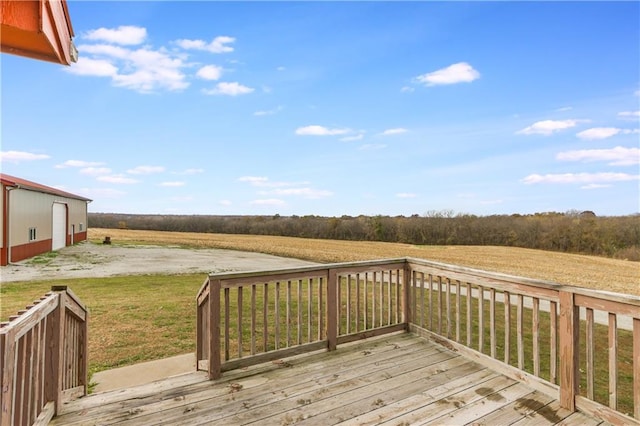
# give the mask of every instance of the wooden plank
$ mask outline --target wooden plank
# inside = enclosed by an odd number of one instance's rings
[[[516,330],[517,336],[517,352],[518,368],[522,370],[524,369],[524,337],[523,322],[524,324],[523,315],[524,317],[523,308],[523,297],[520,293],[517,296],[517,326]]]
[[[368,274],[369,273],[365,273],[364,276],[364,289],[363,287],[364,293],[363,299],[364,309],[364,323],[363,328],[364,330],[368,329],[368,319],[369,313],[368,315],[369,310],[368,305],[369,307],[368,286],[369,281]]]
[[[230,331],[231,327],[230,322],[230,289],[225,287],[224,292],[224,316],[225,320],[224,333],[224,360],[226,361],[230,359]],[[212,333],[214,331],[213,324],[212,322],[212,327]],[[218,285],[216,283],[216,288]],[[212,293],[213,295],[213,288]]]
[[[454,391],[445,398],[435,401],[426,400],[423,405],[405,414],[398,416],[391,420],[380,423],[382,425],[386,424],[390,425],[413,424],[411,425],[425,424],[433,420],[440,419],[435,423],[446,424],[446,420],[443,417],[465,405],[472,404],[485,398],[481,394],[486,389],[493,389],[498,391],[508,387],[512,386],[517,382],[503,376],[499,376],[480,383],[471,383],[470,386],[458,392]]]
[[[358,332],[360,331],[360,325],[361,299],[361,282],[360,275],[358,272],[356,275],[356,287],[355,318],[355,331]]]
[[[477,372],[480,367],[471,363],[462,363],[462,360],[454,359],[438,364],[447,366],[447,368],[439,368],[428,367],[412,371],[413,374],[401,373],[397,375],[405,378],[403,382],[394,376],[387,375],[388,379],[369,384],[347,394],[332,392],[332,394],[319,401],[312,400],[311,405],[290,410],[283,415],[270,417],[282,421],[288,416],[295,418],[300,413],[304,419],[298,424],[323,425],[337,424],[348,422],[355,424],[365,424],[360,419],[364,416],[376,413],[378,418],[372,423],[377,424],[383,420],[379,418],[387,407],[421,392],[428,392],[432,389],[441,387],[449,381],[460,375],[464,376]]]
[[[309,343],[282,349],[266,352],[250,357],[246,357],[239,359],[230,360],[222,364],[221,369],[223,372],[245,368],[249,366],[271,361],[292,356],[324,349],[326,348],[326,342],[322,341]]]
[[[7,333],[11,330],[15,337],[16,340],[33,328],[34,325],[40,322],[48,315],[57,308],[59,302],[58,299],[58,294],[52,294],[42,301],[35,307],[18,316],[9,322],[6,326],[2,328],[2,333]]]
[[[445,293],[446,301],[446,337],[450,340],[452,333],[452,327],[451,304],[451,281],[448,279],[446,279],[445,287],[446,295]]]
[[[559,401],[553,401],[527,416],[511,425],[514,426],[539,426],[542,424],[548,424],[550,425],[558,423],[572,414],[572,412],[566,409],[561,407]]]
[[[640,319],[633,319],[633,353],[632,357],[633,373],[633,387],[634,391],[633,393],[634,409],[633,414],[636,419],[640,420]]]
[[[446,397],[456,391],[460,391],[479,383],[498,377],[498,375],[490,370],[485,368],[474,372],[470,374],[459,371],[450,371],[447,375],[451,380],[434,387],[426,384],[424,388],[405,398],[399,399],[394,402],[387,402],[381,407],[370,407],[369,411],[353,418],[347,419],[336,424],[343,425],[349,425],[353,424],[362,425],[369,425],[380,424],[386,421],[390,421],[418,407],[424,406],[426,401],[437,401]],[[458,369],[467,368],[472,364],[465,364]],[[426,382],[432,379],[427,377]]]
[[[237,287],[237,314],[236,318],[237,332],[237,338],[238,348],[237,355],[239,359],[243,357],[243,303],[243,292],[244,286]]]
[[[578,306],[632,317],[640,320],[640,298],[632,295],[616,295],[611,293],[601,292],[591,295],[579,294],[585,292],[576,290],[575,292],[575,304]]]
[[[307,342],[313,342],[312,335],[312,327],[313,295],[312,286],[313,282],[313,278],[309,278],[307,282]]]
[[[496,293],[495,289],[491,288],[490,291],[490,296],[489,300],[490,306],[490,351],[491,357],[496,358],[497,356],[496,351],[497,353],[496,344],[496,323],[495,319],[496,313]]]
[[[251,410],[236,410],[238,414],[213,421],[206,417],[199,417],[197,421],[215,425],[244,424],[252,421],[264,424],[284,424],[288,418],[300,419],[296,424],[332,424],[334,416],[349,417],[345,412],[350,405],[355,403],[359,414],[372,408],[372,404],[382,395],[416,382],[419,384],[442,369],[442,361],[449,360],[453,365],[467,362],[448,353],[438,353],[427,357],[415,356],[411,359],[383,370],[376,369],[367,371],[361,368],[357,369],[352,368],[349,375],[341,374],[332,380],[328,380],[300,383],[287,387],[285,396],[271,402],[261,410],[254,405]],[[356,403],[365,400],[364,408]],[[213,416],[220,416],[216,412]],[[337,412],[331,409],[336,408]]]
[[[536,376],[540,376],[540,360],[539,331],[540,324],[539,315],[539,299],[535,297],[532,300],[532,340],[533,362],[533,366],[534,370],[533,374]]]
[[[250,346],[250,354],[255,356],[256,352],[256,293],[256,286],[254,283],[251,287],[251,320],[250,341],[251,339]]]
[[[479,426],[509,425],[517,421],[530,416],[540,409],[554,400],[554,398],[541,392],[534,391],[486,415],[475,420],[472,424]]]
[[[327,306],[326,310],[327,314],[327,329],[326,333],[327,339],[327,348],[330,352],[336,350],[337,344],[338,327],[337,318],[338,313],[337,298],[337,292],[338,288],[337,283],[338,276],[336,270],[330,270],[329,273],[327,285]]]
[[[594,340],[594,311],[590,308],[586,308],[586,316],[585,331],[586,335],[585,339],[586,353],[586,373],[587,395],[588,398],[594,400],[594,359],[595,361],[594,353],[595,349]]]
[[[561,291],[559,299],[560,303],[559,328],[560,364],[560,406],[572,412],[575,411],[575,398],[578,394],[579,380],[579,313],[578,309],[573,302],[573,293]]]
[[[461,299],[462,301],[460,292],[461,288],[461,284],[458,279],[456,282],[456,339],[455,337],[456,342],[460,342],[461,336]]]
[[[554,384],[558,384],[557,373],[558,358],[557,353],[558,341],[557,336],[558,332],[557,315],[557,302],[550,302],[550,370],[550,382]]]
[[[86,412],[80,422],[89,420],[93,423],[112,423],[118,419],[124,424],[209,424],[216,420],[226,424],[238,423],[229,418],[238,412],[245,419],[251,418],[257,420],[280,409],[283,403],[298,406],[297,402],[312,391],[324,396],[326,387],[354,383],[375,382],[406,369],[415,370],[426,364],[436,365],[439,360],[451,359],[451,355],[410,339],[401,342],[396,335],[391,345],[382,340],[375,345],[353,346],[346,353],[346,357],[323,353],[313,355],[312,361],[318,358],[325,361],[308,363],[305,358],[288,361],[286,366],[268,365],[264,375],[259,373],[263,366],[257,367],[259,372],[238,370],[235,376],[216,385],[203,386],[196,384],[197,392],[192,392],[193,386],[180,393],[180,398],[175,398],[176,394],[168,393],[159,395],[150,388],[146,393],[147,407],[140,407],[140,397],[125,404],[111,404],[111,415],[107,418],[98,410],[95,417]],[[425,354],[424,359],[415,364],[417,350]],[[378,369],[376,365],[386,365],[387,373]],[[65,418],[63,424],[74,424]],[[362,348],[372,349],[363,353]],[[229,390],[233,384],[236,390]]]
[[[472,337],[472,302],[471,304],[472,298],[472,288],[470,283],[467,283],[466,286],[466,344],[467,347],[471,347]]]
[[[275,285],[274,308],[274,346],[275,350],[280,349],[280,301],[281,300],[280,293],[280,282],[276,280]]]
[[[617,355],[618,351],[617,334],[617,317],[615,313],[608,313],[608,354],[609,376],[609,407],[617,411],[617,382],[618,372],[617,363],[618,359]]]
[[[263,305],[262,309],[263,313],[263,352],[267,352],[269,349],[268,341],[269,337],[269,322],[268,318],[269,306],[268,299],[269,301],[269,283],[264,281],[263,286]],[[226,357],[225,360],[229,360]],[[224,290],[227,291],[227,289]],[[228,309],[225,310],[228,311]]]
[[[438,334],[442,335],[443,310],[443,294],[442,281],[442,277],[438,275],[437,280],[437,304],[438,326],[437,330]]]
[[[511,342],[511,306],[510,297],[511,297],[509,292],[503,292],[504,302],[504,363],[510,364]]]
[[[520,383],[517,383],[513,385],[502,389],[484,388],[477,389],[475,392],[484,397],[469,403],[466,403],[458,409],[454,401],[450,401],[452,406],[457,408],[447,415],[444,415],[426,422],[421,422],[422,425],[461,424],[475,423],[477,419],[525,396],[531,392],[530,388]]]
[[[33,424],[33,426],[47,426],[50,422],[54,416],[55,411],[54,402],[50,401],[46,403]]]
[[[287,347],[292,346],[291,323],[292,295],[292,285],[291,280],[288,280],[286,290],[286,311],[285,315],[286,319],[286,331]]]
[[[220,314],[220,295],[221,289],[219,280],[214,280],[210,282],[209,309],[209,321],[210,327],[209,331],[208,366],[208,377],[211,379],[216,379],[220,377],[221,373],[220,324],[221,315]],[[229,290],[225,289],[224,293],[225,299],[225,355],[225,359],[228,359],[228,318],[229,307],[228,303],[229,297]]]
[[[297,344],[300,345],[302,344],[302,331],[303,333],[302,326],[302,280],[298,278],[297,283]],[[337,284],[339,287],[339,277]],[[339,297],[339,289],[338,291],[338,299]],[[337,314],[339,316],[339,310]],[[338,303],[338,307],[340,306]]]
[[[601,419],[608,423],[616,425],[634,426],[640,426],[640,420],[628,416],[618,411],[612,409],[606,406],[591,400],[583,396],[577,395],[576,398],[576,408],[588,415]]]
[[[370,329],[349,335],[338,336],[337,341],[338,345],[359,340],[395,333],[401,331],[406,331],[406,326],[403,324],[391,324],[393,325],[378,327],[379,328]]]

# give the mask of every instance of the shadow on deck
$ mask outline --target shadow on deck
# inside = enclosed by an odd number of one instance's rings
[[[60,415],[52,421],[51,425],[73,425],[114,424],[141,425],[215,424],[230,425],[254,423],[280,425],[303,424],[321,425],[338,424],[499,424],[536,425],[557,424],[596,425],[602,422],[582,413],[561,409],[558,400],[518,382],[446,348],[410,333],[399,333],[343,345],[336,351],[320,351],[226,372],[220,380],[210,381],[204,372],[186,374],[127,389],[91,395],[65,404]]]

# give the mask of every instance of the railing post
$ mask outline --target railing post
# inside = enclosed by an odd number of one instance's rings
[[[327,283],[327,330],[326,334],[327,338],[327,348],[330,352],[336,350],[337,346],[337,332],[338,328],[337,319],[338,308],[337,303],[338,298],[337,295],[337,290],[338,286],[337,283],[338,275],[336,269],[330,269],[329,271]]]
[[[209,379],[217,379],[221,377],[221,359],[220,336],[220,319],[221,315],[220,308],[220,301],[221,283],[219,279],[210,281],[209,286],[209,334],[209,354],[208,371]]]
[[[634,405],[634,417],[640,421],[640,318],[633,318],[633,359],[632,363],[634,372],[633,377],[633,385],[634,393],[633,397]]]
[[[574,293],[566,291],[559,291],[559,301],[560,305],[559,326],[560,368],[560,381],[559,398],[561,407],[569,410],[575,412],[575,398],[579,391],[579,309],[574,303]]]
[[[49,378],[45,382],[45,394],[46,400],[54,402],[54,412],[56,416],[61,408],[62,398],[62,377],[64,370],[64,358],[63,354],[64,348],[64,339],[65,311],[66,293],[57,289],[54,290],[57,297],[57,306],[52,315],[52,320],[47,322],[47,333],[49,344],[49,356],[47,365],[45,367],[45,377]]]
[[[412,267],[409,261],[405,259],[405,263],[403,273],[404,276],[403,285],[402,301],[403,305],[403,322],[405,325],[405,329],[409,332],[409,327],[413,320],[412,316],[411,307],[411,293],[414,284],[413,280]]]
[[[12,405],[13,397],[13,386],[15,371],[14,367],[15,361],[16,344],[15,343],[15,332],[11,329],[9,332],[0,334],[0,352],[1,372],[0,383],[1,387],[0,392],[0,425],[4,426],[13,424],[13,409]]]

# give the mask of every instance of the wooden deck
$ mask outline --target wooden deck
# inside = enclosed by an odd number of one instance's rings
[[[205,372],[182,375],[134,388],[91,395],[65,404],[61,415],[52,421],[51,425],[98,425],[116,424],[139,425],[232,425],[252,423],[274,425],[384,424],[397,425],[420,424],[552,425],[597,425],[603,423],[580,412],[573,413],[561,408],[557,400],[438,345],[412,334],[400,333],[340,346],[337,351],[321,351],[227,372],[219,380],[209,381]]]

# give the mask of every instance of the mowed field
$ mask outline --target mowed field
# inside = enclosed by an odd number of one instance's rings
[[[89,229],[89,240],[101,241],[107,235],[116,243],[142,243],[199,248],[220,248],[256,252],[326,263],[405,257],[412,257],[555,282],[556,283],[637,295],[640,296],[640,263],[623,260],[512,247],[480,246],[420,246],[397,243],[347,241],[268,236],[149,231],[113,229]]]

